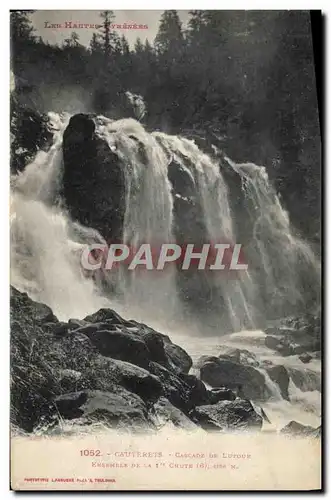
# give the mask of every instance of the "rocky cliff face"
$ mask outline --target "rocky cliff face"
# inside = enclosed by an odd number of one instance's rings
[[[63,157],[64,161],[63,184],[63,193],[65,202],[73,219],[84,225],[98,230],[107,241],[118,241],[122,235],[123,221],[125,206],[125,190],[123,172],[117,156],[109,147],[106,141],[96,135],[94,121],[88,115],[78,114],[72,117],[64,133],[63,140]]]

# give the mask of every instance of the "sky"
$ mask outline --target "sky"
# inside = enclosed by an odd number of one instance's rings
[[[45,23],[52,24],[60,24],[64,26],[66,22],[71,22],[78,24],[98,24],[101,22],[100,11],[90,10],[37,10],[30,16],[37,36],[41,36],[43,40],[53,44],[61,44],[67,38],[69,38],[72,31],[76,31],[79,35],[81,44],[88,46],[93,34],[96,30],[89,28],[70,29],[63,27],[54,29],[45,27]],[[117,30],[120,36],[124,33],[131,47],[132,47],[139,36],[144,43],[146,38],[152,43],[158,31],[160,17],[163,11],[159,10],[115,10],[115,23],[123,25],[124,23],[131,24],[138,24],[147,25],[149,29],[125,29]],[[188,11],[177,11],[185,27],[189,16]]]

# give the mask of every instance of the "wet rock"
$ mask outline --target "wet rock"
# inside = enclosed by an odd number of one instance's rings
[[[106,308],[102,308],[97,311],[97,312],[92,314],[85,317],[83,321],[85,322],[92,323],[108,322],[112,324],[116,324],[123,325],[126,323],[126,320],[124,319],[117,313],[114,310]]]
[[[281,354],[286,355],[302,354],[302,353],[319,351],[321,348],[321,320],[320,315],[314,315],[308,314],[298,318],[287,318],[278,322],[277,324],[265,329],[265,333],[267,334],[266,343],[271,348],[279,351]],[[277,346],[274,340],[268,340],[270,336],[279,340],[279,345]]]
[[[198,369],[201,369],[203,365],[204,365],[209,362],[216,362],[216,364],[219,360],[220,359],[216,356],[213,356],[203,355],[194,363],[194,367]]]
[[[71,117],[68,125],[63,135],[63,158],[64,162],[63,183],[63,196],[72,218],[84,226],[96,229],[106,241],[119,241],[122,235],[125,206],[125,182],[123,169],[116,153],[111,149],[106,141],[95,133],[95,124],[91,115],[79,114]]]
[[[183,429],[188,431],[193,430],[197,430],[198,426],[187,416],[180,410],[171,404],[166,398],[162,397],[155,403],[153,407],[153,411],[150,417],[154,423],[157,428],[159,429],[165,426],[169,429],[169,426],[178,429]]]
[[[211,404],[219,403],[217,402],[228,400],[228,401],[232,401],[236,399],[236,395],[231,389],[223,388],[215,388],[210,391],[208,391],[208,395]]]
[[[196,407],[190,414],[190,416],[194,422],[200,425],[206,430],[220,430],[224,431],[233,430],[247,430],[253,428],[259,430],[262,426],[262,417],[258,415],[249,400],[236,399],[235,401],[223,401],[216,404]]]
[[[152,361],[149,366],[149,372],[158,377],[162,383],[164,392],[164,396],[176,407],[186,412],[193,407],[193,403],[190,399],[191,389],[178,375],[170,371],[161,365]]]
[[[142,368],[128,362],[112,359],[102,356],[98,356],[93,363],[93,370],[95,378],[94,387],[107,392],[112,390],[113,385],[119,385],[123,387],[127,390],[137,395],[147,402],[153,402],[163,395],[163,387],[159,378],[153,375],[148,371]]]
[[[275,350],[279,350],[279,348],[281,348],[280,338],[269,335],[265,339],[265,345],[270,349]]]
[[[226,359],[218,359],[217,362],[208,362],[201,367],[200,372],[201,379],[213,387],[218,387],[223,386],[235,390],[241,385],[241,394],[245,396],[246,398],[254,400],[264,400],[266,395],[265,386],[265,378],[263,374],[251,366],[245,366]]]
[[[171,343],[164,343],[164,347],[167,357],[169,361],[176,370],[180,372],[188,373],[192,366],[192,360],[190,356],[186,352],[186,351],[179,346],[175,344]]]
[[[302,362],[306,364],[310,362],[313,358],[310,354],[306,353],[305,353],[300,356],[299,357],[299,358]]]
[[[304,425],[295,421],[291,421],[283,428],[279,431],[283,434],[287,434],[298,437],[304,436],[307,437],[319,437],[321,433],[321,427],[320,427],[316,429],[311,426],[307,425]]]
[[[219,358],[222,359],[228,359],[237,363],[250,366],[257,367],[259,366],[259,363],[254,354],[245,349],[233,348],[229,348],[220,354],[219,353]]]
[[[156,332],[143,330],[141,334],[142,339],[143,339],[147,346],[150,354],[150,359],[155,362],[165,366],[169,365],[168,364],[168,358],[165,351],[164,341],[163,340],[162,335]]]
[[[191,196],[196,192],[195,182],[192,174],[189,169],[182,164],[178,162],[173,158],[168,167],[168,177],[173,187],[174,192],[182,196]]]
[[[83,333],[90,339],[92,343],[103,356],[107,356],[116,359],[129,362],[144,368],[148,368],[149,362],[149,351],[145,343],[134,336],[120,331],[102,330],[95,330],[89,331],[87,330]]]
[[[38,324],[51,323],[57,323],[58,320],[51,310],[51,308],[44,304],[31,300],[26,293],[22,293],[18,291],[18,290],[11,286],[10,290],[11,290],[10,300],[11,302],[11,308],[16,310],[17,314],[19,311],[23,314],[28,314],[32,318],[34,322]]]
[[[74,319],[72,318],[68,320],[68,326],[70,330],[73,330],[79,328],[83,326],[86,326],[87,322],[84,320]]]
[[[321,391],[321,375],[308,368],[300,369],[289,367],[288,372],[291,378],[294,383],[300,390],[304,392],[316,391]]]
[[[284,399],[289,400],[289,396],[288,392],[289,382],[290,379],[288,373],[286,369],[283,365],[275,365],[277,366],[273,366],[266,368],[266,370],[271,380],[275,382],[279,387],[281,394]]]
[[[62,322],[61,322],[54,324],[54,325],[52,329],[54,335],[59,336],[64,336],[68,334],[69,330],[70,327],[68,323]]]
[[[187,384],[190,389],[190,393],[189,397],[190,403],[193,406],[207,404],[211,403],[210,396],[209,397],[210,392],[206,388],[203,382],[195,376],[191,374],[181,373],[180,378]]]
[[[122,388],[118,388],[118,393],[113,393],[90,390],[66,394],[57,397],[53,400],[61,416],[66,419],[72,419],[84,417],[85,421],[91,423],[97,421],[116,428],[144,428],[151,425],[148,419],[147,410],[143,402],[137,395],[130,393]]]

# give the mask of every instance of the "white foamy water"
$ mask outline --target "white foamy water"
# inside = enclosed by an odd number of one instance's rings
[[[120,272],[117,277],[117,290],[106,296],[98,281],[80,267],[80,255],[85,244],[106,242],[94,228],[87,228],[72,222],[60,197],[63,164],[62,155],[62,133],[68,122],[69,116],[60,116],[53,113],[50,117],[55,142],[48,152],[39,151],[34,161],[20,174],[12,179],[11,212],[11,282],[19,290],[27,292],[34,299],[49,305],[60,319],[66,320],[72,317],[82,318],[102,307],[112,307],[125,317],[148,323],[170,336],[172,340],[185,348],[195,361],[202,355],[218,355],[226,346],[248,350],[256,356],[261,365],[266,362],[283,365],[292,373],[289,391],[291,402],[282,400],[278,387],[266,375],[266,383],[271,396],[269,401],[263,404],[272,423],[278,427],[293,419],[303,423],[319,424],[320,394],[315,388],[316,378],[320,378],[320,362],[316,359],[305,365],[295,356],[283,357],[265,346],[265,333],[254,329],[255,318],[264,314],[264,303],[260,295],[261,286],[266,294],[275,290],[277,308],[281,311],[288,302],[293,306],[303,304],[307,289],[316,295],[319,285],[320,265],[309,246],[293,234],[288,216],[271,187],[265,169],[251,164],[230,164],[241,176],[247,201],[247,215],[253,222],[254,229],[251,247],[248,251],[260,266],[241,274],[238,280],[216,282],[218,292],[224,306],[223,317],[216,310],[212,335],[200,325],[187,323],[183,326],[176,270],[157,275],[152,272]],[[122,241],[133,247],[138,247],[141,243],[160,244],[174,241],[173,193],[167,174],[170,157],[174,157],[179,165],[191,175],[202,209],[206,230],[210,241],[222,241],[236,242],[235,224],[229,201],[231,195],[221,173],[218,163],[200,150],[193,141],[160,133],[149,134],[139,123],[131,119],[113,121],[100,116],[96,121],[98,134],[105,139],[123,166],[125,181],[125,209]],[[299,371],[301,388],[294,384],[295,371]],[[224,336],[224,331],[237,331]]]

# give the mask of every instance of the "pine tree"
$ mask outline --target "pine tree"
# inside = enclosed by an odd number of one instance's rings
[[[96,33],[93,33],[89,46],[91,53],[100,53],[102,49],[102,44],[100,40],[100,34]]]
[[[128,42],[124,34],[123,34],[120,39],[121,51],[123,55],[128,55],[130,52],[130,50]]]
[[[113,11],[106,10],[106,11],[101,12],[101,16],[103,20],[102,31],[103,47],[103,51],[106,57],[110,56],[118,47],[118,37],[116,33],[111,29],[111,25],[115,18]]]
[[[20,43],[24,43],[34,41],[35,37],[33,33],[34,31],[31,25],[31,21],[29,17],[34,11],[32,10],[16,10],[10,12],[10,30],[11,40],[14,46]]]
[[[77,47],[81,46],[79,42],[79,36],[76,32],[72,32],[70,38],[65,39],[63,45],[64,47],[68,48]]]
[[[176,10],[168,10],[163,13],[161,17],[159,29],[154,42],[155,47],[160,54],[164,53],[169,51],[174,52],[181,49],[184,40],[182,30],[182,24],[179,18],[178,14]]]
[[[134,45],[134,49],[136,53],[137,54],[141,54],[144,50],[144,46],[140,38],[141,37],[138,37]]]
[[[150,53],[154,52],[153,51],[153,48],[149,41],[148,40],[147,38],[145,41],[144,48],[145,52]]]
[[[205,17],[205,11],[199,10],[191,10],[193,11],[189,11],[190,17],[191,15],[189,22],[188,21],[187,37],[189,41],[193,41],[197,39],[202,33],[204,29],[206,24]]]

